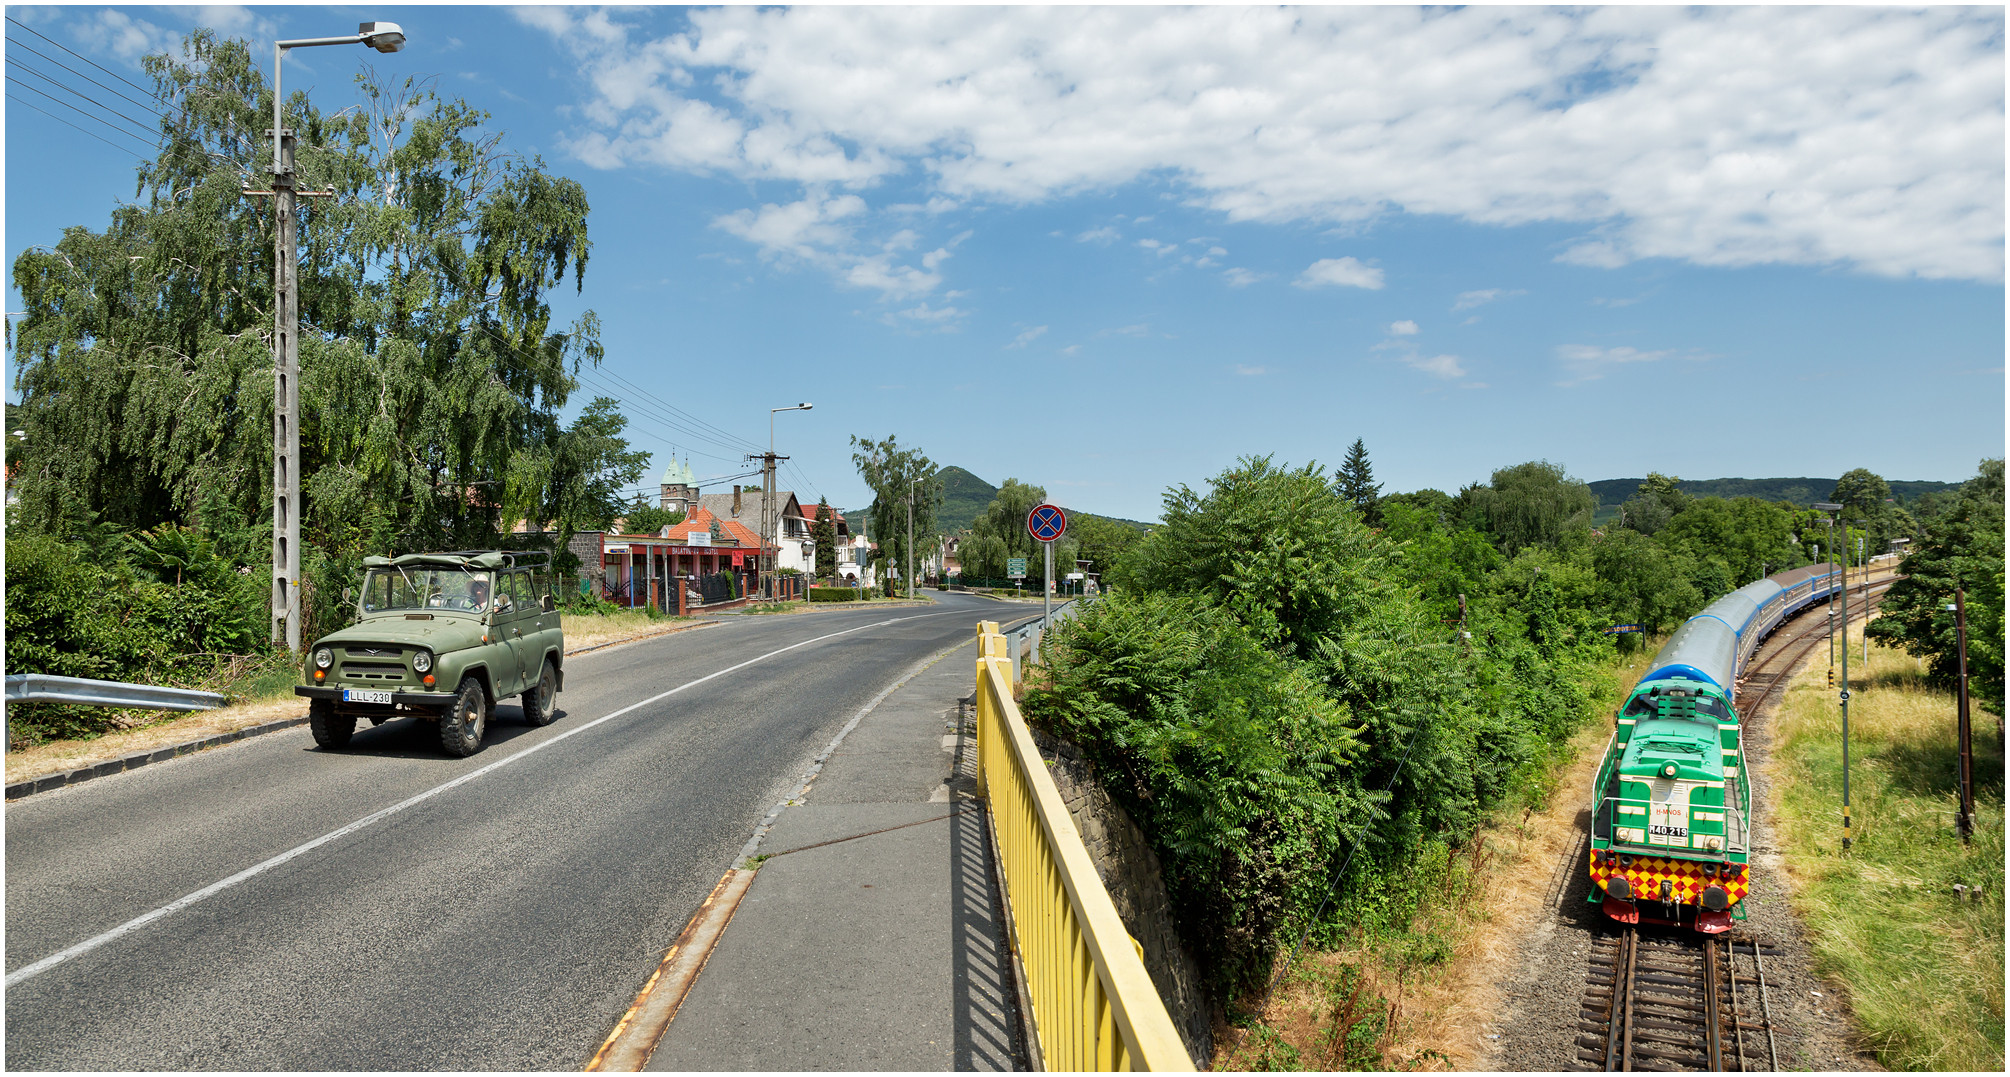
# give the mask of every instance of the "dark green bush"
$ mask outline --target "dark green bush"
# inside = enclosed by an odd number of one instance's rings
[[[178,528],[165,528],[139,536],[118,550],[131,560],[106,555],[104,546],[72,544],[45,535],[10,536],[6,543],[5,667],[8,673],[34,673],[182,687],[206,686],[237,657],[263,652],[268,576],[238,572],[201,537]],[[16,740],[34,743],[53,738],[95,736],[116,727],[118,715],[105,709],[31,703],[11,710]]]
[[[844,602],[857,601],[871,597],[863,588],[827,587],[810,587],[807,592],[808,600],[813,603]]]

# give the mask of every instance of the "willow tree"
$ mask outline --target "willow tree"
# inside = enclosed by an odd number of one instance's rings
[[[604,516],[612,490],[636,481],[646,460],[628,451],[611,401],[600,401],[568,429],[559,421],[581,364],[601,361],[595,315],[556,329],[547,296],[570,274],[578,290],[590,248],[585,191],[483,129],[488,115],[412,79],[391,83],[360,74],[354,103],[326,114],[298,90],[285,103],[285,124],[296,131],[299,187],[333,195],[300,200],[299,271],[303,517],[308,545],[345,558],[359,551],[485,544],[520,518],[542,523]],[[116,207],[104,232],[73,226],[54,247],[28,250],[13,265],[27,313],[17,332],[22,525],[60,531],[90,513],[132,530],[170,522],[219,527],[270,520],[272,432],[272,217],[270,200],[244,194],[270,186],[272,94],[244,43],[197,30],[176,54],[146,58],[162,118],[160,154],[139,168],[134,202]]]
[[[900,449],[893,434],[880,441],[852,436],[853,460],[863,481],[875,492],[874,500],[869,508],[870,534],[877,544],[876,561],[907,575],[911,551],[917,575],[921,561],[918,551],[932,544],[943,486],[937,467],[919,448]]]

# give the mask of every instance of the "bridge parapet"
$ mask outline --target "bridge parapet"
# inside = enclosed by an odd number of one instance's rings
[[[996,621],[979,625],[976,692],[978,777],[998,854],[1014,947],[1020,957],[1043,1069],[1193,1071],[1194,1065],[1143,963],[1141,948],[1128,934],[1096,870],[1013,698],[1014,659]]]

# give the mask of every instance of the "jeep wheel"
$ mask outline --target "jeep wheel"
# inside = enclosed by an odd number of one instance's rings
[[[546,659],[539,679],[531,689],[523,693],[520,698],[525,721],[531,726],[538,727],[549,725],[556,717],[557,693],[557,678],[550,660]]]
[[[472,676],[462,681],[458,694],[449,710],[439,718],[439,730],[442,748],[447,754],[457,757],[468,757],[478,750],[485,730],[488,707],[485,694],[479,681]]]
[[[353,715],[340,715],[336,713],[333,699],[314,699],[310,701],[309,720],[310,728],[317,746],[330,749],[344,747],[350,742],[357,721]]]

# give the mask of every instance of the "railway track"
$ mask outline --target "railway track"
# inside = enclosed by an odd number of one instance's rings
[[[1676,1071],[1749,1072],[1778,1070],[1778,1061],[1764,985],[1764,956],[1774,951],[1769,944],[1746,938],[1662,937],[1630,927],[1596,939],[1580,1011],[1578,1057],[1581,1069],[1611,1071]],[[1740,955],[1751,957],[1752,975],[1742,974],[1738,967]]]
[[[1778,1054],[1766,992],[1764,960],[1776,952],[1770,944],[1735,933],[1724,937],[1643,933],[1635,926],[1596,936],[1579,1013],[1577,1059],[1581,1069],[1612,1071],[1778,1071]],[[1775,702],[1810,653],[1831,638],[1827,616],[1805,617],[1812,623],[1768,643],[1739,680],[1738,710],[1750,719]],[[1896,576],[1886,576],[1851,595],[1872,610]],[[1585,860],[1582,841],[1573,854],[1573,871]]]

